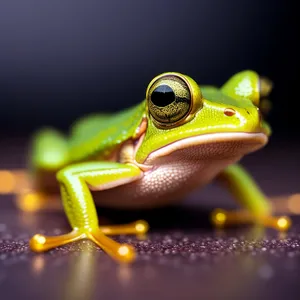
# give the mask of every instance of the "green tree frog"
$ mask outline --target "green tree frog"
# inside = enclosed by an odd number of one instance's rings
[[[219,226],[235,223],[256,223],[279,230],[287,230],[291,224],[290,219],[284,216],[276,217],[272,214],[271,205],[254,181],[238,162],[245,155],[261,148],[266,144],[271,133],[270,127],[263,119],[260,107],[260,100],[267,97],[271,90],[271,82],[249,69],[233,75],[220,89],[214,86],[199,86],[191,77],[175,72],[163,73],[154,78],[147,87],[145,100],[135,106],[114,114],[95,114],[81,119],[72,126],[70,136],[66,137],[52,128],[39,131],[34,137],[32,146],[31,167],[36,189],[45,192],[59,186],[64,209],[72,229],[70,233],[59,236],[46,236],[38,233],[29,241],[32,251],[41,252],[81,239],[90,239],[110,255],[119,261],[128,262],[134,260],[135,252],[132,246],[118,243],[107,236],[118,234],[141,234],[147,232],[148,226],[145,221],[138,221],[132,224],[108,226],[99,226],[95,204],[120,208],[149,208],[164,205],[181,199],[192,190],[203,187],[214,179],[221,179],[242,206],[244,210],[228,211],[217,209],[212,212],[212,221]]]

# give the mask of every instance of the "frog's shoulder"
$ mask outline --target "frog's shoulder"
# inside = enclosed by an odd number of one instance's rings
[[[117,146],[123,142],[134,136],[137,129],[141,123],[145,112],[145,100],[139,104],[116,113],[103,113],[93,114],[83,117],[73,124],[70,131],[69,148],[71,159],[71,161],[78,161],[87,159],[92,156],[96,155],[99,157],[108,155]]]

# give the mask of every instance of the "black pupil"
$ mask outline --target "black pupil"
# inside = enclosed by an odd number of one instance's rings
[[[175,98],[175,94],[172,89],[167,85],[161,85],[154,90],[151,95],[151,100],[153,104],[160,107],[164,107],[174,102]]]

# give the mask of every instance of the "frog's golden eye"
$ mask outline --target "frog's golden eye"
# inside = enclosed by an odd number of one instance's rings
[[[268,97],[272,90],[273,86],[273,84],[271,80],[266,77],[259,76],[259,89],[260,97],[259,104],[259,108],[263,116],[267,116],[270,111],[272,107],[272,104]]]
[[[268,96],[271,92],[273,87],[273,83],[272,82],[269,78],[262,76],[260,76],[259,79],[259,88],[260,98],[264,98]]]
[[[178,73],[166,73],[157,77],[149,84],[146,95],[149,111],[155,123],[158,127],[171,127],[183,123],[190,114],[195,103],[195,96],[201,95],[199,88],[193,80],[188,77]],[[193,90],[197,88],[197,92]],[[201,98],[201,96],[197,99]]]
[[[233,98],[238,99],[249,99],[255,106],[260,107],[260,101],[269,95],[272,89],[272,82],[265,77],[259,76],[259,74],[251,70],[245,70],[234,75],[221,87],[221,91],[225,94]]]

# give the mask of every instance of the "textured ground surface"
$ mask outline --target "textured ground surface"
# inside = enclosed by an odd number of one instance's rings
[[[213,206],[234,207],[232,200],[222,189],[213,186],[191,195],[183,207],[168,208],[145,212],[124,213],[108,210],[99,210],[99,214],[111,221],[120,223],[142,218],[147,219],[153,227],[150,233],[143,241],[132,237],[118,237],[118,241],[125,241],[134,245],[139,253],[135,264],[128,266],[119,266],[90,242],[83,241],[53,250],[45,254],[37,255],[30,252],[27,243],[30,236],[37,232],[56,234],[68,231],[68,225],[62,213],[25,214],[17,211],[10,196],[0,196],[0,299],[105,299],[212,299],[289,299],[299,299],[300,291],[300,216],[293,216],[294,227],[287,235],[280,235],[272,230],[263,231],[248,227],[236,229],[229,229],[224,232],[215,231],[209,224],[208,212]],[[286,143],[277,143],[243,160],[269,196],[300,192],[299,176],[300,172],[299,147]],[[13,141],[1,148],[1,167],[19,167],[24,164],[23,145],[20,141]]]

